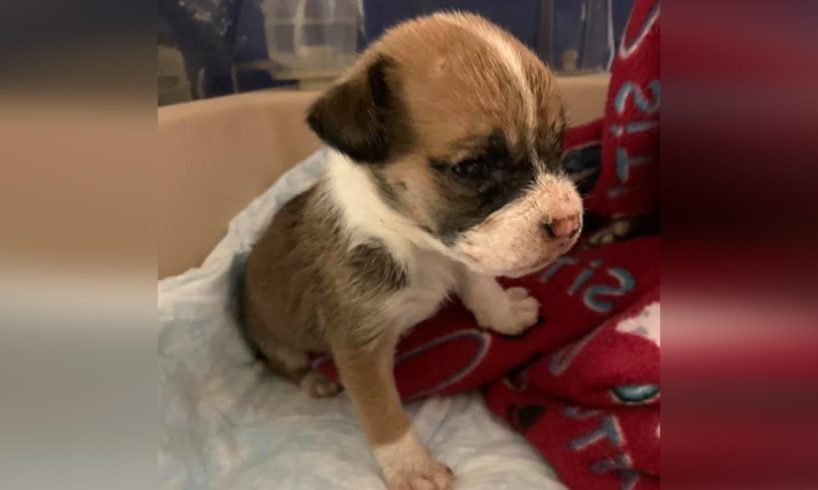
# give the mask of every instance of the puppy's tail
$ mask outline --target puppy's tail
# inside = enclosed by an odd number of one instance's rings
[[[233,311],[237,329],[244,342],[255,361],[266,361],[266,357],[262,350],[250,334],[249,329],[247,312],[248,310],[246,291],[246,261],[249,254],[250,253],[246,252],[241,254],[237,254],[231,267],[230,276],[232,279],[232,299]]]

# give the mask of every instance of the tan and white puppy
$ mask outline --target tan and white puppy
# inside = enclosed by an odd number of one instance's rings
[[[449,13],[420,18],[395,26],[363,54],[349,72],[310,107],[307,123],[332,149],[326,170],[318,184],[286,205],[254,247],[247,262],[243,302],[246,333],[277,370],[293,379],[314,397],[336,394],[339,386],[309,370],[307,351],[331,352],[390,489],[450,489],[453,474],[420,444],[400,403],[392,374],[394,347],[401,334],[435,313],[451,293],[457,294],[482,326],[504,334],[519,334],[537,321],[539,304],[523,288],[502,289],[495,276],[521,276],[541,268],[572,247],[581,227],[581,200],[571,182],[559,170],[564,114],[553,76],[527,47],[499,28],[476,15]]]

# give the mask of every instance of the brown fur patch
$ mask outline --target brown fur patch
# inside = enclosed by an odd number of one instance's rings
[[[370,287],[373,283],[385,287],[394,292],[406,287],[408,282],[405,269],[394,260],[383,244],[372,241],[353,248],[350,254],[350,265],[354,271],[354,277],[366,287]]]
[[[274,218],[270,226],[255,245],[247,261],[244,289],[243,305],[247,334],[264,350],[264,345],[280,342],[297,349],[320,352],[329,351],[328,337],[345,337],[352,345],[367,346],[378,339],[384,326],[378,323],[378,306],[398,288],[405,286],[406,278],[399,266],[391,260],[388,253],[373,243],[364,247],[352,247],[340,228],[339,215],[322,197],[323,189],[313,188],[288,203]]]
[[[375,344],[374,348],[367,352],[363,352],[340,343],[334,347],[333,352],[344,386],[350,394],[362,421],[370,443],[374,446],[387,444],[396,440],[408,430],[410,422],[402,407],[393,376],[393,354],[396,337],[385,337]]]

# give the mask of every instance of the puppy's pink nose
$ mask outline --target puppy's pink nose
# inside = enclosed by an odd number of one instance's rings
[[[561,218],[554,218],[541,224],[543,229],[550,238],[565,238],[572,237],[579,233],[581,226],[580,214],[574,214],[569,216]]]

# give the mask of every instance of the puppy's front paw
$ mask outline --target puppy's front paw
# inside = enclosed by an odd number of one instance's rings
[[[451,490],[453,483],[453,473],[448,467],[427,456],[419,460],[409,460],[391,465],[383,468],[388,490]]]
[[[374,448],[374,455],[381,468],[389,490],[448,490],[452,489],[453,473],[448,467],[434,459],[426,448],[420,444],[414,432],[411,430],[394,442]]]
[[[489,304],[479,312],[474,312],[479,325],[505,335],[518,335],[537,322],[539,310],[539,302],[529,294],[527,289],[520,287],[513,287],[504,291],[504,296]]]
[[[337,395],[342,389],[340,385],[326,377],[322,373],[315,371],[309,371],[301,381],[300,386],[305,393],[312,398],[327,398]]]

